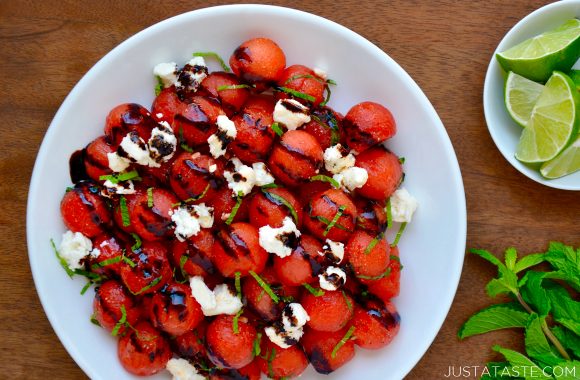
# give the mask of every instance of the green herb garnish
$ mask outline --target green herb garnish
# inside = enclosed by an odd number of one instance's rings
[[[460,339],[505,328],[524,328],[524,342],[526,355],[497,345],[492,348],[503,355],[511,367],[524,365],[537,370],[540,379],[561,378],[551,370],[559,366],[561,370],[579,368],[580,352],[580,303],[577,299],[580,288],[580,248],[575,249],[561,243],[551,242],[546,253],[531,254],[518,259],[517,251],[513,248],[506,249],[503,262],[487,250],[471,249],[470,252],[479,256],[497,267],[498,275],[487,284],[486,291],[489,296],[508,295],[513,301],[493,305],[477,312],[466,321],[457,334]],[[549,263],[549,269],[542,271],[529,269],[545,261]]]
[[[248,89],[254,88],[253,87],[253,86],[246,84],[238,84],[236,85],[226,85],[218,86],[217,89],[218,92],[226,90]]]
[[[338,209],[337,213],[335,215],[332,220],[327,226],[324,232],[323,231],[323,235],[325,238],[330,231],[335,225],[338,221],[342,215],[346,207],[345,205],[341,205]]]
[[[157,83],[156,84],[154,90],[155,96],[157,96],[160,94],[164,87],[163,83],[160,77],[158,76],[156,76]]]
[[[255,339],[253,343],[253,356],[256,357],[260,356],[261,350],[261,343],[262,333],[258,332]]]
[[[357,278],[367,280],[378,280],[383,278],[389,276],[391,272],[391,268],[389,267],[388,267],[385,272],[377,276],[376,276],[356,275]]]
[[[364,253],[367,254],[369,254],[380,241],[383,238],[384,234],[383,232],[382,232],[377,235],[376,235],[365,249]]]
[[[112,336],[117,336],[121,327],[123,327],[127,322],[127,315],[126,310],[124,305],[121,305],[120,307],[122,315],[121,317],[114,327],[111,333]]]
[[[314,120],[320,125],[331,130],[331,146],[333,146],[339,143],[340,141],[340,132],[338,126],[338,122],[335,117],[331,114],[330,113],[330,118],[329,123],[326,123],[320,119],[317,115],[313,114],[312,113],[311,118]]]
[[[181,273],[182,277],[186,278],[187,277],[187,273],[185,272],[184,267],[187,262],[189,258],[189,257],[185,254],[180,257],[179,266]]]
[[[335,358],[337,353],[342,346],[351,338],[354,333],[355,329],[355,326],[351,326],[345,335],[333,349],[331,353],[331,358]]]
[[[147,190],[147,206],[150,208],[152,208],[154,204],[153,192],[153,188],[151,187],[150,186]]]
[[[341,187],[340,183],[333,178],[329,176],[323,175],[315,175],[314,177],[313,175],[310,179],[311,182],[316,181],[320,181],[330,183],[334,188],[338,189]]]
[[[284,198],[274,193],[266,191],[262,188],[262,191],[267,198],[271,198],[276,204],[278,202],[285,206],[290,212],[291,215],[294,220],[295,223],[298,223],[298,217],[297,212],[290,202],[288,201]]]
[[[399,160],[400,164],[404,164],[405,162],[405,157],[399,157]]]
[[[280,138],[284,133],[278,122],[274,122],[271,126],[271,128]]]
[[[180,147],[185,151],[191,153],[195,152],[194,151],[191,147],[188,146],[186,141],[185,140],[184,135],[183,128],[180,128],[179,131],[179,137]]]
[[[242,298],[241,287],[241,274],[238,270],[236,273],[235,271],[235,287],[237,295],[237,296],[240,300]]]
[[[123,257],[124,256],[121,255],[111,258],[92,264],[90,269],[94,270],[121,262]]]
[[[61,256],[55,244],[53,239],[50,239],[50,243],[61,266],[65,271],[70,278],[71,278],[75,275],[74,271],[69,268],[68,264],[65,259]]]
[[[122,220],[122,224],[125,228],[131,224],[130,219],[126,198],[122,195],[120,198],[120,208]]]
[[[172,207],[176,207],[180,205],[185,203],[189,203],[194,202],[200,200],[205,197],[210,188],[211,187],[209,183],[208,183],[205,188],[203,192],[199,195],[198,196],[189,198],[183,201],[172,204]]]
[[[264,290],[271,298],[275,304],[279,302],[279,298],[274,292],[270,286],[257,274],[253,271],[249,271],[250,274]]]
[[[402,222],[404,223],[401,223],[400,227],[391,246],[391,247],[395,247],[397,246],[402,235],[407,225],[407,222]]]
[[[239,334],[239,319],[243,312],[243,309],[240,309],[233,319],[233,330],[234,334]]]
[[[309,284],[308,283],[304,283],[303,285],[310,293],[316,297],[318,297],[323,295],[326,293],[321,289],[317,289],[313,287]]]
[[[389,229],[391,228],[393,223],[392,216],[391,199],[389,198],[386,203],[385,210],[385,211],[387,218],[387,229]]]
[[[141,289],[137,292],[133,292],[129,289],[133,295],[139,295],[147,291],[152,288],[158,284],[159,284],[162,279],[162,276],[155,278],[153,281]]]
[[[194,52],[192,56],[196,57],[213,58],[217,60],[222,68],[224,72],[231,72],[230,68],[226,65],[225,61],[222,59],[220,55],[214,52]]]
[[[316,99],[312,96],[286,87],[276,86],[274,88],[275,91],[283,92],[293,96],[293,97],[302,99],[313,103]]]
[[[140,237],[136,234],[135,233],[131,233],[131,235],[135,241],[136,242],[132,245],[131,250],[134,251],[138,250],[142,245],[142,241]]]
[[[233,221],[238,211],[241,206],[243,199],[243,197],[242,192],[239,192],[237,197],[236,199],[236,203],[232,209],[225,223],[229,226]]]
[[[90,318],[90,322],[95,325],[97,326],[102,327],[100,323],[96,318],[94,311]]]
[[[273,365],[272,363],[276,355],[276,350],[273,346],[270,354],[268,358],[268,376],[273,379],[275,378],[275,376],[273,370]]]
[[[260,187],[261,190],[269,189],[273,188],[277,188],[279,187],[278,185],[274,183],[270,183]]]
[[[349,310],[350,311],[354,310],[353,309],[353,306],[351,302],[348,298],[344,290],[341,291],[341,292]]]
[[[132,180],[140,179],[139,173],[135,170],[133,170],[125,173],[121,173],[109,175],[103,175],[99,177],[99,181],[100,180],[106,181],[107,180],[114,184],[125,181]]]

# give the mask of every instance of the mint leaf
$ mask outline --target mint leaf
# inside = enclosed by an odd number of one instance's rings
[[[545,258],[543,253],[538,253],[540,254],[532,254],[525,256],[517,262],[516,263],[513,269],[515,273],[518,273],[533,266],[537,265],[545,261]]]
[[[524,375],[534,373],[533,379],[537,380],[540,379],[554,379],[546,374],[545,374],[542,368],[541,368],[528,358],[522,354],[512,350],[504,348],[498,345],[493,346],[493,350],[502,354],[510,364],[512,367],[521,368],[526,368]],[[525,379],[532,379],[532,376],[526,376]],[[516,376],[521,375],[518,370]]]
[[[555,321],[559,323],[573,332],[577,335],[580,336],[580,321],[575,321],[570,319],[562,318],[555,318]]]
[[[563,279],[570,283],[577,291],[580,291],[580,248],[576,252],[571,246],[567,246],[561,243],[555,242],[551,242],[548,251],[545,256],[546,260],[556,269],[561,273]]]
[[[574,356],[580,359],[580,337],[569,330],[560,326],[556,326],[550,329],[552,332],[565,348],[572,352]]]
[[[519,327],[525,327],[528,320],[529,314],[521,309],[517,304],[513,303],[494,305],[487,308],[483,309],[476,313],[467,320],[460,329],[457,336],[462,339],[475,335],[506,328]]]
[[[520,281],[521,294],[525,301],[532,306],[537,311],[540,316],[547,316],[551,308],[551,303],[546,291],[542,286],[542,282],[544,279],[546,273],[544,272],[528,271]]]
[[[532,358],[548,365],[555,365],[564,360],[554,353],[542,329],[542,324],[545,323],[545,317],[540,317],[535,313],[530,316],[528,324],[525,331],[525,345],[526,353]]]
[[[515,248],[513,247],[509,247],[505,252],[505,263],[508,269],[512,270],[513,272],[516,263],[517,257],[517,252]]]
[[[553,369],[554,378],[558,380],[576,380],[580,379],[580,361],[568,361],[559,364],[558,367]]]
[[[498,267],[505,267],[505,265],[496,257],[490,252],[486,250],[475,249],[471,249],[470,252],[474,254],[476,254],[481,257]]]
[[[555,283],[549,283],[547,294],[552,304],[552,312],[555,318],[559,318],[570,319],[576,321],[580,321],[580,302],[573,300],[567,290],[563,287]]]
[[[472,249],[470,252],[478,255],[498,267],[498,278],[490,281],[486,287],[486,291],[490,297],[494,297],[500,294],[504,294],[509,293],[518,294],[518,280],[516,274],[505,266],[501,261],[488,251],[484,250]]]

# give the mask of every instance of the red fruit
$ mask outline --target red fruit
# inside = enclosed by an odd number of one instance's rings
[[[369,291],[385,302],[399,295],[400,287],[400,282],[401,264],[399,258],[399,252],[397,247],[393,247],[391,250],[388,275],[378,280],[371,281],[361,280],[363,282],[368,286]]]
[[[357,214],[356,208],[348,195],[340,190],[334,189],[330,189],[312,199],[306,209],[306,214],[304,218],[304,224],[313,235],[322,240],[328,239],[335,241],[343,242],[347,240],[355,228],[355,221]],[[337,218],[334,224],[331,227],[332,221]]]
[[[400,327],[400,317],[394,305],[389,302],[386,304],[379,300],[368,300],[362,307],[356,306],[352,324],[355,328],[355,343],[362,348],[371,349],[379,349],[384,347],[392,341],[398,332]]]
[[[323,152],[319,144],[313,136],[301,130],[295,130],[284,133],[279,143],[274,148],[269,160],[269,169],[275,177],[287,186],[296,186],[307,181],[318,172],[322,165],[323,161]]]
[[[201,83],[201,87],[215,98],[219,99],[223,108],[231,113],[239,111],[251,92],[246,88],[225,89],[217,90],[221,87],[226,86],[238,86],[242,84],[240,80],[232,73],[220,72],[213,72],[206,77]]]
[[[206,154],[182,152],[176,159],[171,169],[169,183],[171,188],[178,197],[183,200],[192,198],[197,199],[201,202],[208,202],[214,197],[218,188],[224,182],[223,173],[223,163]]]
[[[135,331],[131,331],[120,339],[118,343],[118,355],[121,363],[126,370],[134,375],[143,376],[147,376],[155,374],[165,368],[167,363],[173,355],[167,339],[162,336],[159,331],[154,328],[147,322],[140,322],[135,327]]]
[[[147,109],[140,105],[132,103],[125,103],[117,106],[111,110],[106,119],[104,131],[110,142],[113,146],[119,145],[121,141],[129,132],[136,131],[138,135],[146,141],[150,138],[151,132],[158,124],[152,117]]]
[[[171,283],[160,292],[154,293],[150,308],[150,320],[155,327],[168,333],[174,336],[179,336],[195,328],[204,318],[201,307],[193,297],[190,287],[184,284],[175,283]]]
[[[207,145],[207,140],[211,135],[217,131],[216,121],[218,116],[224,114],[218,102],[213,99],[201,96],[192,96],[190,104],[184,105],[175,115],[172,127],[176,136],[182,136],[186,143],[191,147]]]
[[[90,266],[92,272],[109,277],[118,274],[122,264],[123,248],[114,236],[105,233],[105,234],[100,235],[93,240],[93,247],[99,250],[99,255],[95,259],[91,256]]]
[[[204,344],[205,336],[205,330],[207,326],[206,326],[203,321],[197,326],[197,328],[176,337],[171,342],[175,353],[180,357],[188,359],[194,362],[207,361],[207,352]]]
[[[354,200],[357,208],[357,228],[363,229],[372,234],[377,234],[386,230],[387,218],[383,202],[368,200],[360,198]]]
[[[207,202],[208,205],[214,208],[214,226],[217,226],[221,224],[225,224],[237,202],[236,198],[231,195],[233,195],[232,190],[224,186],[224,187],[217,191],[215,196]],[[248,198],[244,198],[234,217],[233,222],[239,222],[246,221],[248,215],[250,202]]]
[[[310,329],[306,330],[304,335],[300,341],[311,363],[316,371],[323,374],[328,374],[336,370],[344,365],[352,359],[355,355],[354,344],[352,340],[348,339],[337,349],[335,349],[347,334],[348,328],[343,329],[335,332],[322,332]],[[331,354],[335,351],[335,355]]]
[[[387,269],[389,262],[390,246],[384,237],[378,238],[363,231],[354,231],[345,247],[345,258],[351,266],[356,276],[363,279],[370,277],[374,277],[383,275]]]
[[[168,88],[163,89],[160,93],[155,99],[153,103],[151,113],[154,119],[158,121],[165,121],[172,125],[173,123],[175,114],[179,112],[185,105],[178,97],[173,86]]]
[[[364,186],[356,191],[357,193],[367,198],[380,201],[384,201],[392,195],[402,181],[403,175],[402,166],[397,156],[382,147],[376,147],[367,150],[357,156],[355,165],[366,170],[368,174],[368,179]]]
[[[216,241],[215,241],[213,252],[213,260],[214,264],[223,276],[233,278],[236,272],[240,272],[242,276],[248,275],[250,270],[259,273],[264,269],[268,256],[267,252],[260,246],[258,230],[252,225],[245,223],[233,223],[231,226],[223,228],[215,234]]]
[[[303,65],[293,65],[286,68],[278,81],[278,86],[285,87],[311,96],[315,99],[312,103],[316,105],[320,104],[324,99],[324,92],[326,84],[322,78],[317,77],[313,70]],[[278,98],[288,98],[287,94],[280,92],[276,94]],[[307,102],[302,99],[296,99],[304,103]]]
[[[234,52],[230,58],[229,63],[234,73],[243,80],[256,85],[261,91],[271,84],[277,81],[281,76],[286,64],[285,55],[281,48],[273,41],[267,38],[255,38],[246,41],[239,46]]]
[[[353,313],[354,301],[346,292],[338,291],[324,291],[323,295],[317,296],[305,292],[301,299],[301,303],[311,320],[306,324],[311,328],[320,331],[337,331],[345,327],[352,317]]]
[[[88,145],[84,153],[84,164],[87,175],[94,181],[100,181],[100,176],[112,174],[112,172],[109,167],[108,157],[107,154],[117,151],[107,141],[106,136],[100,136]]]
[[[65,193],[60,205],[60,209],[64,224],[70,230],[74,232],[79,232],[90,238],[97,236],[110,226],[111,218],[111,211],[107,204],[99,194],[100,189],[91,182],[83,182],[77,184],[73,189]]]
[[[122,336],[127,330],[127,325],[123,323],[119,323],[123,317],[123,307],[125,310],[125,321],[133,326],[139,317],[139,311],[133,299],[122,285],[118,282],[114,280],[108,280],[95,289],[95,297],[93,303],[94,317],[104,329],[110,332],[117,326],[115,336]]]
[[[233,322],[234,316],[219,315],[211,322],[207,328],[206,335],[206,343],[210,360],[216,365],[222,368],[228,368],[239,369],[251,363],[254,357],[253,352],[254,341],[257,335],[256,330],[243,316],[238,319],[238,327],[237,334],[234,330]]]
[[[266,339],[266,341],[263,345],[262,351],[267,358],[259,357],[256,359],[260,367],[262,372],[266,374],[271,379],[292,378],[297,377],[303,373],[309,363],[305,354],[299,346],[295,345],[285,349],[278,346]]]
[[[303,126],[302,129],[315,137],[323,150],[323,151],[331,146],[340,142],[340,134],[342,127],[342,116],[338,113],[328,107],[314,109],[312,112],[312,120]]]
[[[123,262],[120,271],[121,278],[124,284],[133,295],[140,295],[154,293],[165,285],[168,281],[172,279],[172,270],[167,257],[167,249],[161,243],[147,242],[143,242],[142,246],[134,251],[127,249],[126,257],[133,263]]]
[[[372,102],[363,102],[354,106],[349,110],[344,119],[344,134],[346,143],[349,148],[361,153],[367,149],[388,139],[396,134],[396,123],[390,111],[382,105]]]
[[[284,285],[291,286],[300,286],[305,283],[312,283],[317,281],[317,276],[320,269],[320,265],[317,260],[320,257],[318,253],[323,251],[321,243],[312,236],[303,234],[300,238],[300,242],[297,248],[293,251],[291,255],[284,258],[274,256],[274,269],[279,279]]]
[[[215,272],[215,269],[211,261],[214,238],[210,230],[205,229],[201,229],[197,235],[190,237],[186,242],[181,242],[177,240],[173,242],[172,251],[172,261],[175,268],[183,269],[183,275],[194,276],[201,276],[206,277]]]
[[[249,218],[251,223],[258,228],[267,225],[274,227],[279,227],[283,225],[283,220],[287,217],[291,218],[299,229],[302,224],[302,206],[290,191],[284,188],[271,188],[255,194],[250,202],[249,211]],[[292,212],[290,208],[285,204],[289,204],[297,217],[297,220],[294,220]]]
[[[158,240],[172,236],[173,232],[170,212],[179,201],[172,193],[164,189],[152,189],[152,196],[153,202],[151,207],[149,207],[149,195],[145,192],[138,194],[132,204],[133,208],[129,210],[130,220],[132,226],[135,233],[140,236],[143,240],[152,241]]]

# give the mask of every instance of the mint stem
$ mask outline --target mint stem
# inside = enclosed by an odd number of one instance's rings
[[[542,321],[542,329],[547,338],[551,341],[563,358],[567,360],[572,360],[568,354],[562,345],[559,341],[553,334],[550,330],[544,318]],[[535,313],[530,307],[524,300],[519,292],[516,292],[515,294],[519,302],[524,308],[528,313]]]

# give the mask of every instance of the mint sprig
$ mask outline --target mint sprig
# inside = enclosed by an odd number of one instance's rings
[[[580,250],[561,243],[551,242],[547,252],[531,254],[519,259],[515,248],[506,249],[503,262],[489,251],[476,249],[470,251],[496,266],[499,274],[487,284],[486,289],[488,295],[493,298],[502,295],[510,297],[512,302],[496,304],[488,307],[476,313],[465,322],[457,334],[460,339],[505,328],[522,328],[524,332],[525,354],[495,345],[493,349],[503,355],[507,362],[503,363],[488,363],[487,367],[499,368],[505,373],[519,366],[525,366],[535,369],[539,379],[560,379],[557,373],[550,372],[556,365],[559,369],[580,370],[580,302],[576,301],[580,287]],[[532,268],[544,262],[549,263],[549,269],[540,271]]]

